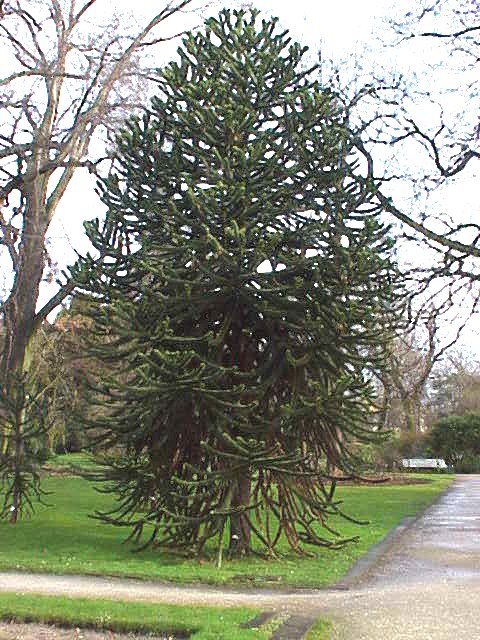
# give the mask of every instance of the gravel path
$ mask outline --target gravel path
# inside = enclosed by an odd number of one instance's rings
[[[258,608],[329,617],[335,624],[334,640],[480,640],[480,624],[478,620],[480,609],[480,476],[463,476],[420,518],[398,536],[386,543],[383,555],[375,552],[362,565],[362,574],[352,573],[341,589],[281,592],[263,590],[247,591],[197,587],[178,587],[170,584],[79,576],[60,576],[0,573],[0,590],[139,600],[188,604],[250,605]],[[43,640],[81,638],[72,631],[67,636],[57,635],[1,635],[10,632],[0,626],[0,640]],[[90,636],[81,631],[84,640],[115,637],[111,635]]]
[[[437,503],[430,507],[393,545],[363,576],[357,588],[346,595],[343,608],[327,605],[324,610],[330,610],[331,617],[336,623],[336,640],[395,640],[480,640],[480,475],[460,477]]]

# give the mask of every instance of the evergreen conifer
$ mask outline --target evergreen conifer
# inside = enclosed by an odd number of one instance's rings
[[[305,50],[279,29],[277,20],[260,20],[257,12],[225,10],[206,22],[206,30],[189,35],[178,52],[180,58],[158,73],[158,94],[141,116],[130,118],[118,137],[114,168],[100,188],[108,211],[105,223],[92,223],[88,229],[94,246],[106,256],[102,274],[85,285],[96,327],[93,355],[113,364],[114,375],[104,380],[102,409],[93,425],[98,443],[116,454],[99,478],[119,498],[114,510],[99,517],[131,528],[134,538],[147,534],[149,542],[201,551],[210,538],[216,541],[219,564],[225,547],[232,555],[250,552],[255,538],[272,554],[284,535],[292,548],[302,553],[311,545],[338,546],[346,541],[330,530],[326,517],[340,508],[334,498],[335,474],[354,472],[354,460],[347,450],[350,440],[372,438],[373,394],[367,372],[382,366],[386,342],[397,320],[398,277],[392,256],[393,243],[378,220],[381,210],[368,168],[364,167],[344,109],[334,92],[319,85],[314,69],[305,67]]]

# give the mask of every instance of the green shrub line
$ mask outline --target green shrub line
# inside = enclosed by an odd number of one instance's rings
[[[289,552],[287,545],[281,547],[282,555],[274,560],[253,556],[238,560],[226,561],[220,570],[215,567],[212,550],[211,557],[191,558],[156,548],[150,548],[138,553],[132,553],[136,547],[130,543],[123,543],[128,530],[99,522],[89,517],[93,511],[108,507],[112,498],[97,492],[93,486],[82,478],[68,476],[44,477],[43,487],[50,492],[47,498],[50,507],[39,505],[35,514],[13,526],[6,522],[0,522],[0,570],[71,574],[117,576],[180,583],[199,583],[229,585],[318,587],[332,585],[342,577],[361,555],[382,538],[407,515],[414,515],[429,505],[449,484],[453,476],[429,474],[417,476],[430,479],[429,483],[409,485],[364,485],[339,487],[338,494],[345,512],[370,523],[366,527],[337,518],[335,524],[344,536],[360,536],[359,542],[347,546],[337,551],[321,550],[312,557],[300,557]]]

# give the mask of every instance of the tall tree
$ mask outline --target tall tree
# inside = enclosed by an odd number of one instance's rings
[[[93,424],[105,448],[118,452],[106,473],[97,476],[118,498],[116,509],[99,517],[131,527],[133,537],[146,533],[151,542],[201,550],[209,539],[216,538],[220,563],[227,534],[230,553],[249,553],[254,535],[271,554],[283,534],[297,552],[306,544],[336,546],[345,540],[328,534],[327,514],[338,510],[327,469],[332,467],[351,474],[354,466],[348,451],[349,438],[371,438],[372,390],[364,372],[382,367],[386,338],[397,321],[398,277],[392,259],[392,242],[377,220],[382,210],[367,164],[360,167],[357,138],[336,95],[315,81],[315,68],[306,69],[303,48],[278,29],[276,19],[259,21],[257,12],[223,10],[218,19],[207,20],[205,31],[185,39],[178,58],[158,76],[159,93],[142,117],[131,118],[118,138],[115,165],[100,189],[108,211],[105,224],[90,224],[91,241],[104,258],[101,278],[93,276],[87,288],[97,333],[92,355],[121,366],[114,376],[105,379],[103,413]]]
[[[75,172],[80,166],[94,170],[99,159],[89,145],[99,131],[113,125],[137,104],[138,79],[142,76],[141,49],[148,44],[157,43],[170,38],[172,33],[158,33],[159,27],[177,13],[193,4],[193,0],[170,1],[142,28],[134,32],[114,28],[115,20],[105,29],[95,28],[89,18],[97,4],[97,0],[52,0],[40,1],[10,0],[2,5],[0,32],[3,76],[0,80],[0,103],[2,107],[2,131],[0,135],[0,259],[4,270],[10,273],[7,294],[0,302],[2,329],[0,349],[0,385],[7,397],[15,381],[23,380],[29,368],[29,346],[35,333],[46,317],[74,289],[74,279],[63,283],[59,290],[41,309],[37,309],[40,284],[48,268],[47,239],[49,228]],[[12,429],[0,407],[0,439],[5,443]],[[12,504],[12,520],[16,519],[20,505]],[[10,439],[8,446],[20,445],[21,439]],[[22,452],[18,451],[14,458],[22,461]]]

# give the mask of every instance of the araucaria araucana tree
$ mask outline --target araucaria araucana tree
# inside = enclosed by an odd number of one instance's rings
[[[208,539],[216,539],[219,564],[225,546],[231,555],[250,552],[255,538],[272,554],[283,535],[294,550],[305,550],[305,544],[336,546],[346,541],[328,528],[327,515],[337,511],[330,471],[351,473],[354,467],[347,447],[351,438],[372,438],[373,394],[366,372],[382,365],[385,342],[397,319],[398,277],[391,255],[392,243],[377,220],[381,211],[367,167],[362,165],[348,119],[335,95],[315,80],[315,68],[306,70],[303,48],[278,29],[276,20],[260,21],[257,13],[224,10],[217,19],[207,20],[205,32],[190,35],[179,50],[179,58],[158,74],[159,93],[143,116],[130,119],[119,137],[114,170],[100,188],[109,212],[105,224],[90,224],[90,237],[105,258],[101,279],[92,277],[88,290],[96,323],[95,356],[115,364],[115,374],[101,388],[106,402],[94,426],[100,443],[118,454],[101,478],[119,498],[115,509],[101,518],[133,527],[132,536],[148,535],[151,542],[201,551]]]

